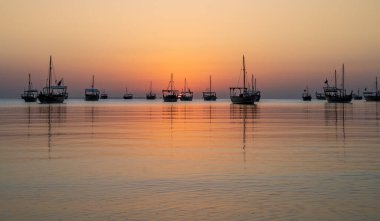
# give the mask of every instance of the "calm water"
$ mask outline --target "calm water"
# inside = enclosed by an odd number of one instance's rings
[[[58,105],[25,104],[19,100],[0,100],[0,220],[219,220],[380,220],[380,103],[354,102],[350,104],[328,104],[316,100],[310,103],[293,100],[265,100],[254,106],[231,105],[227,99],[214,102],[193,101],[168,104],[160,100],[151,102],[140,100],[111,100],[96,102],[87,102],[80,100],[68,100],[66,104]]]

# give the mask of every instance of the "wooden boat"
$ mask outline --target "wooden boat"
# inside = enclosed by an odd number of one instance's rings
[[[56,85],[52,85],[51,79],[52,77],[53,66],[52,61],[52,56],[50,56],[49,69],[48,81],[47,86],[43,88],[42,92],[39,93],[38,97],[37,97],[40,102],[41,103],[45,104],[56,103],[63,103],[66,98],[67,100],[68,95],[67,90],[67,86],[63,86],[63,79],[60,80]]]
[[[326,100],[326,98],[324,94],[325,93],[321,93],[315,92],[315,96],[317,100]]]
[[[23,94],[21,94],[21,98],[24,99],[25,102],[36,102],[37,100],[38,92],[35,88],[34,90],[31,82],[31,76],[29,73],[29,77],[28,86],[27,90],[24,90]]]
[[[150,89],[149,93],[146,94],[146,99],[149,100],[155,100],[156,98],[156,94],[152,92],[152,82],[150,82]]]
[[[105,90],[103,90],[100,96],[100,99],[108,99],[108,95]]]
[[[162,90],[163,98],[164,102],[177,102],[178,98],[178,90],[176,90],[174,89],[173,74],[171,74],[171,79],[168,86],[166,90]]]
[[[202,92],[203,94],[203,99],[206,101],[215,101],[217,99],[216,92],[214,92],[212,91],[211,82],[211,74],[209,77],[209,91]]]
[[[133,99],[133,94],[129,93],[128,94],[128,90],[126,87],[126,92],[123,96],[123,99]]]
[[[378,90],[378,85],[377,78],[376,76],[375,87],[375,91],[370,92],[368,91],[364,91],[363,94],[365,100],[368,101],[380,101],[380,90]]]
[[[342,88],[338,88],[337,86],[336,75],[336,69],[335,72],[335,82],[333,87],[329,86],[328,82],[326,79],[325,83],[327,86],[323,88],[324,90],[325,96],[329,104],[330,103],[350,103],[353,97],[352,94],[352,90],[350,94],[347,94],[345,89],[344,86],[344,63],[342,66]]]
[[[193,99],[193,93],[187,86],[187,82],[185,77],[184,86],[184,87],[179,96],[179,99],[182,101],[192,101]]]
[[[93,75],[91,88],[89,88],[85,89],[85,100],[88,101],[98,101],[100,97],[100,91],[98,89],[94,88],[94,75]]]
[[[235,104],[254,104],[256,100],[257,99],[255,94],[248,90],[248,89],[246,86],[246,76],[245,59],[243,55],[243,69],[242,67],[243,75],[243,87],[230,87],[230,98],[232,103]]]
[[[362,100],[363,98],[360,94],[359,88],[357,92],[358,93],[353,94],[353,99],[356,100]]]
[[[302,96],[303,101],[311,101],[312,97],[308,90],[308,87],[305,88],[307,89],[304,89]]]

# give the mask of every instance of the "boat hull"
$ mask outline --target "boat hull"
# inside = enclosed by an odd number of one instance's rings
[[[326,99],[328,102],[329,103],[350,103],[352,100],[352,95],[340,96],[334,96],[326,95]]]
[[[108,99],[108,95],[101,95],[100,99]]]
[[[203,92],[203,97],[204,101],[216,101],[217,98],[216,93],[217,92],[207,91],[205,92]],[[211,85],[210,86],[211,88]]]
[[[206,101],[216,101],[217,97],[215,96],[205,96],[202,98]]]
[[[255,102],[259,102],[261,98],[261,94],[259,93],[260,94],[256,94],[255,98]]]
[[[88,101],[98,101],[99,99],[99,95],[85,95],[85,100]]]
[[[147,95],[146,98],[148,100],[155,100],[156,98],[156,96],[154,95]]]
[[[304,96],[302,97],[303,101],[311,101],[312,99],[313,98],[309,95],[310,96]]]
[[[181,96],[180,99],[182,101],[192,101],[193,99],[193,97],[191,96]]]
[[[231,102],[234,104],[245,104],[252,105],[254,104],[256,99],[255,96],[230,96]]]
[[[133,95],[125,95],[124,94],[123,99],[133,99]]]
[[[366,95],[368,96],[364,95],[364,99],[367,101],[380,101],[380,96],[372,95]]]
[[[22,100],[23,98],[25,102],[36,102],[37,101],[37,97],[33,96],[21,96]]]
[[[39,94],[37,98],[38,98],[39,102],[43,104],[44,104],[61,103],[63,103],[65,99],[65,95],[51,95]]]
[[[165,103],[166,102],[177,102],[178,98],[176,95],[168,95],[163,97]]]

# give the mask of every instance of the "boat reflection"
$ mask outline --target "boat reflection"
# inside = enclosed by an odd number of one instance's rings
[[[230,118],[233,120],[239,120],[234,122],[239,124],[238,128],[240,127],[242,131],[241,133],[242,147],[244,162],[246,162],[246,153],[247,147],[253,147],[254,145],[254,138],[255,120],[259,118],[260,110],[258,106],[256,105],[245,105],[231,104],[230,107]],[[248,137],[252,138],[247,142],[247,137]],[[247,126],[251,126],[247,128]],[[251,130],[248,129],[250,128]],[[248,136],[247,135],[248,132]]]
[[[93,137],[95,133],[94,130],[94,123],[96,123],[95,121],[97,118],[99,114],[99,108],[98,108],[94,105],[92,105],[88,107],[85,107],[85,110],[84,110],[86,122],[90,122],[91,124],[91,131],[90,133],[92,137]]]
[[[342,138],[343,142],[345,142],[346,136],[346,121],[351,119],[352,121],[353,117],[353,105],[351,104],[339,103],[325,103],[324,111],[325,117],[325,125],[328,126],[335,126],[335,134],[336,140],[338,140],[340,136]]]
[[[47,128],[47,140],[48,154],[49,154],[48,158],[51,159],[51,151],[52,147],[53,137],[58,136],[59,136],[59,132],[55,132],[55,129],[60,127],[61,124],[66,123],[66,113],[67,109],[66,105],[56,104],[44,104],[38,106],[39,112],[39,119],[44,120],[46,120]]]

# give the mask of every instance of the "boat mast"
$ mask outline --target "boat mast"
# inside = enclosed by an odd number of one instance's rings
[[[334,77],[335,75],[334,87],[336,88],[337,87],[337,83],[336,72],[336,68],[335,70],[335,74]]]
[[[344,84],[344,64],[342,64],[342,85],[343,93],[345,93],[345,92],[344,89],[345,91]]]
[[[256,84],[256,77],[254,80],[254,90],[257,91]]]
[[[186,83],[187,85],[186,79],[185,77],[184,88],[184,92],[186,92],[186,85],[187,87]]]
[[[376,78],[376,94],[378,94],[378,86],[377,75]]]
[[[152,80],[150,83],[150,94],[152,94]]]
[[[31,90],[31,75],[29,72],[29,79],[28,86],[28,90]]]
[[[246,85],[245,81],[246,79],[245,80],[246,76],[245,61],[244,54],[243,57],[243,80],[244,90],[246,90],[246,86],[244,85]]]
[[[50,56],[49,67],[49,71],[48,86],[48,92],[50,95],[51,91],[51,81],[52,67],[52,56]]]
[[[252,93],[254,90],[254,78],[253,73],[251,77],[251,81]]]
[[[92,88],[94,88],[94,76],[93,74],[92,83]]]
[[[173,74],[171,72],[171,82],[170,80],[171,91],[173,91]]]
[[[210,94],[212,90],[211,87],[211,74],[209,77],[209,82],[210,86],[209,88]]]

